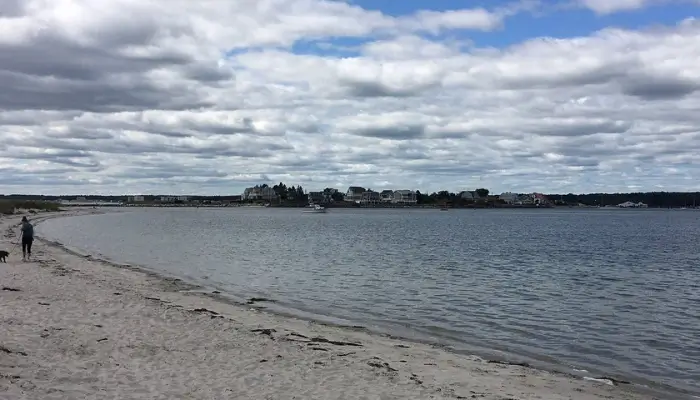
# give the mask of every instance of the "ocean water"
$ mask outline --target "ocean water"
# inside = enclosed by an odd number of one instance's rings
[[[699,211],[572,209],[534,210],[331,210],[326,214],[306,214],[297,209],[243,208],[215,209],[133,209],[100,215],[53,219],[37,225],[39,235],[111,260],[143,266],[197,282],[240,297],[261,296],[276,300],[279,307],[449,345],[457,351],[492,350],[508,356],[558,366],[562,370],[588,370],[587,374],[613,376],[665,390],[681,390],[700,395],[700,215]]]

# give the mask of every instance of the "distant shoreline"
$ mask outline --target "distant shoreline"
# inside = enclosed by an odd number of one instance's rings
[[[548,210],[557,209],[590,209],[615,210],[700,210],[700,207],[645,207],[591,206],[587,205],[573,206],[549,205],[509,205],[505,204],[489,205],[478,204],[466,205],[459,205],[443,207],[439,205],[384,205],[378,204],[374,205],[332,204],[322,204],[325,208],[332,209],[384,209],[407,210],[439,210],[443,208],[459,210],[494,209],[525,209],[529,210],[544,209]],[[219,204],[173,204],[151,203],[135,203],[133,204],[97,204],[93,205],[79,204],[61,204],[60,207],[65,209],[99,207],[113,208],[208,208],[275,208],[302,209],[309,204],[272,204],[268,206],[254,203],[249,204],[241,203]]]

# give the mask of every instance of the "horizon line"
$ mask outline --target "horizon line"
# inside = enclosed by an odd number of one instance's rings
[[[119,194],[78,194],[80,193],[48,194],[13,193],[9,194],[0,194],[0,200],[4,197],[21,196],[58,197],[118,197],[141,196],[174,196],[197,197],[223,197],[240,196],[243,194],[186,194],[164,193],[139,193],[131,194],[127,193]],[[652,190],[654,191],[602,192],[556,193],[536,192],[538,191],[516,192],[506,191],[498,194],[506,193],[523,194],[538,193],[549,196],[562,196],[573,195],[577,196],[596,195],[621,195],[662,193],[669,194],[687,194],[700,195],[700,190],[692,191],[678,191]],[[413,190],[426,195],[447,191],[452,194],[458,194],[467,190],[456,192],[443,189],[438,191],[424,192],[417,190]],[[313,192],[321,192],[324,190],[305,190],[305,194]],[[489,191],[489,194],[495,194]]]

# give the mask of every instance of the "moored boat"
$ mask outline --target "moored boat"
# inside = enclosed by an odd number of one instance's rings
[[[304,209],[303,213],[326,213],[326,208],[320,205],[316,204],[310,204]]]

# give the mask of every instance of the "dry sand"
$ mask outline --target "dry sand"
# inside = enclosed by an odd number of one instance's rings
[[[21,262],[21,249],[16,247],[6,263],[0,266],[0,399],[446,399],[651,399],[648,395],[632,392],[630,388],[585,380],[524,367],[491,363],[478,357],[453,354],[433,346],[411,343],[351,329],[328,326],[271,314],[243,305],[230,304],[210,295],[181,291],[188,286],[180,281],[162,278],[143,271],[118,267],[67,252],[61,248],[37,241],[34,249],[35,261]],[[20,216],[0,218],[0,250],[12,248]]]

